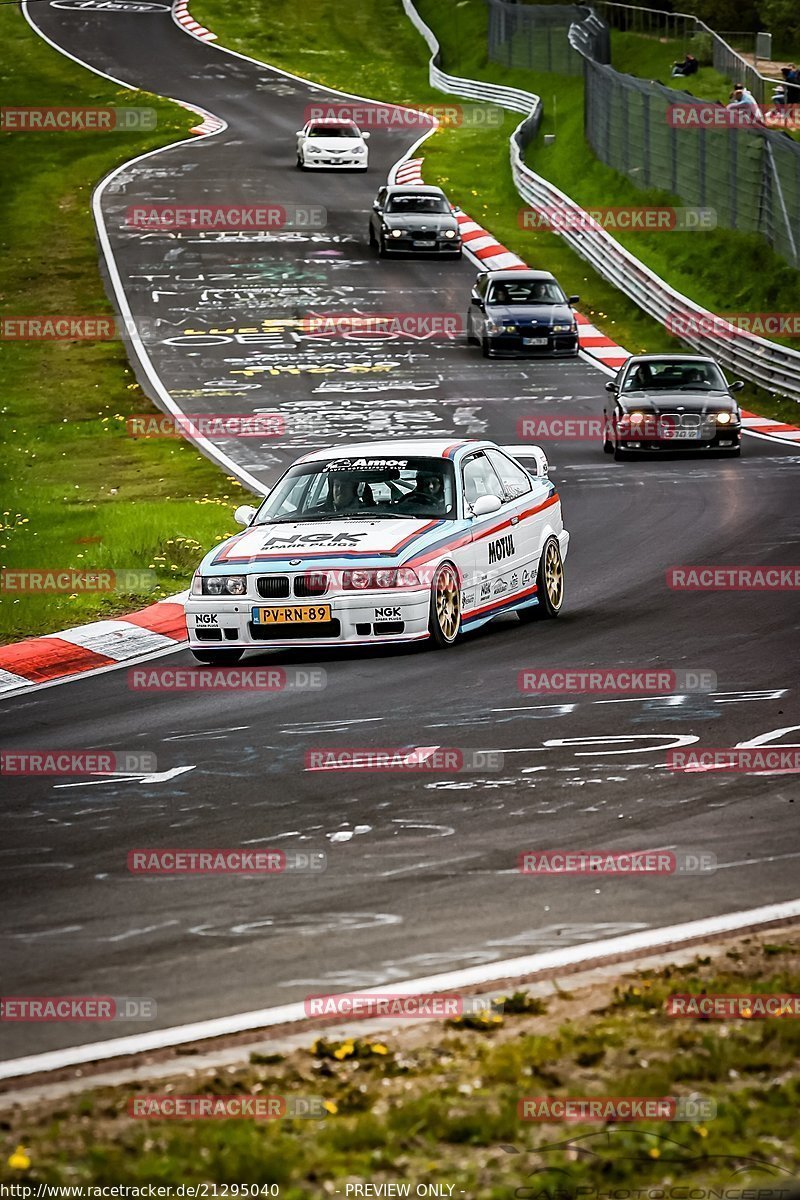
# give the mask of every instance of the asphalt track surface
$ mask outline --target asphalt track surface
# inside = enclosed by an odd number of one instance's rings
[[[548,445],[572,541],[567,564],[568,599],[561,620],[526,627],[506,616],[446,652],[405,650],[253,654],[248,663],[325,668],[325,690],[264,693],[141,693],[128,690],[125,669],[20,696],[2,704],[2,744],[10,748],[103,748],[154,752],[160,773],[191,768],[161,781],[30,778],[5,788],[1,866],[3,994],[154,997],[158,1018],[124,1025],[21,1024],[0,1026],[0,1052],[6,1058],[298,1000],[308,994],[372,986],[796,897],[800,848],[797,775],[674,774],[664,767],[664,750],[681,738],[720,748],[773,734],[779,744],[799,740],[797,593],[689,593],[668,590],[664,572],[671,564],[796,564],[800,537],[796,454],[788,447],[748,438],[741,461],[672,459],[614,464],[592,440]],[[123,172],[104,194],[103,209],[127,295],[158,373],[184,412],[238,412],[278,408],[287,422],[281,443],[239,440],[224,449],[264,482],[303,448],[349,439],[419,433],[513,441],[522,415],[598,415],[606,376],[584,362],[487,362],[460,341],[361,346],[296,339],[184,345],[183,329],[234,329],[312,311],[464,311],[473,265],[376,260],[366,244],[367,214],[376,189],[415,134],[375,132],[368,175],[307,175],[294,169],[293,134],[317,89],[221,52],[180,32],[169,16],[82,13],[31,5],[32,18],[50,39],[104,72],[162,94],[201,105],[229,122],[226,132],[169,149]],[[133,201],[213,199],[324,203],[329,217],[319,240],[132,235],[121,215]],[[327,851],[326,872],[254,878],[133,877],[125,866],[129,849],[153,846],[277,848]],[[516,676],[522,666],[648,666],[715,670],[716,693],[624,698],[520,694]],[[658,847],[712,852],[720,865],[714,874],[658,878],[529,878],[516,873],[517,855],[527,848],[645,849]],[[432,746],[504,751],[503,770],[450,775],[305,771],[305,751],[329,746]],[[184,652],[159,660],[160,666],[193,662]]]

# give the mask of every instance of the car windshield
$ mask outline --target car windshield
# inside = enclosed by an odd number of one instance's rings
[[[333,125],[323,124],[319,124],[310,126],[307,136],[312,137],[341,138],[360,138],[360,133],[357,127],[352,124]]]
[[[622,387],[623,392],[646,390],[727,390],[727,385],[721,372],[714,362],[699,360],[692,361],[664,359],[643,361],[629,370]]]
[[[446,213],[450,211],[446,200],[442,196],[418,194],[420,195],[398,195],[390,196],[385,210],[395,214],[414,213]]]
[[[292,521],[326,521],[339,518],[455,518],[454,476],[452,462],[439,458],[377,456],[365,458],[343,457],[297,465],[288,471],[265,500],[256,518],[256,524]]]
[[[556,280],[516,281],[512,280],[492,283],[487,302],[491,304],[508,305],[566,304],[566,297]]]

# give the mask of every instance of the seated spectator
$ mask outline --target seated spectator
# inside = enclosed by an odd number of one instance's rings
[[[695,56],[687,53],[683,62],[675,61],[673,65],[672,77],[681,76],[690,76],[698,72],[699,68],[699,63]]]
[[[738,112],[742,118],[742,124],[754,123],[763,121],[762,113],[752,93],[742,83],[736,83],[726,108],[729,112]]]
[[[800,70],[791,62],[787,67],[780,69],[785,81],[785,95],[786,103],[791,104],[796,104],[800,103]]]

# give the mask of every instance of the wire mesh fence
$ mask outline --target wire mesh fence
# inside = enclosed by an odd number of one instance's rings
[[[762,234],[785,260],[800,267],[800,144],[781,132],[756,125],[740,127],[723,122],[704,124],[709,118],[729,116],[723,106],[713,106],[658,83],[619,74],[613,68],[586,57],[585,62],[585,136],[600,160],[624,174],[639,188],[659,188],[681,197],[685,203],[715,209],[718,224],[729,229]]]
[[[657,82],[618,73],[610,64],[610,24],[624,30],[681,41],[689,52],[699,49],[697,38],[704,38],[715,66],[728,75],[747,79],[760,95],[768,82],[733,49],[694,16],[617,3],[613,0],[594,0],[593,6],[519,4],[504,0],[489,0],[489,58],[506,65],[584,78],[584,135],[600,160],[626,175],[640,189],[657,188],[679,196],[687,205],[714,209],[719,226],[764,236],[783,259],[800,267],[800,144],[781,131],[760,125],[732,126],[724,106],[701,101]]]
[[[576,5],[532,5],[512,3],[507,0],[487,0],[489,11],[489,60],[507,67],[518,67],[567,76],[580,76],[582,72],[582,56],[570,43],[568,33],[572,25],[589,17],[592,10]],[[608,55],[603,56],[601,46],[594,46],[594,52],[600,61],[609,61]]]

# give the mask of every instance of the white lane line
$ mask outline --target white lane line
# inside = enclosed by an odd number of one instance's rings
[[[501,980],[576,967],[591,962],[620,955],[633,956],[642,952],[725,934],[800,917],[800,898],[761,907],[600,940],[420,978],[391,983],[393,994],[428,994],[464,988],[473,988]],[[8,1060],[0,1064],[0,1079],[8,1079],[172,1047],[250,1030],[256,1030],[307,1020],[305,1003],[297,1002],[271,1008],[251,1011],[160,1030]],[[364,995],[380,995],[386,992],[386,984],[362,990]]]

